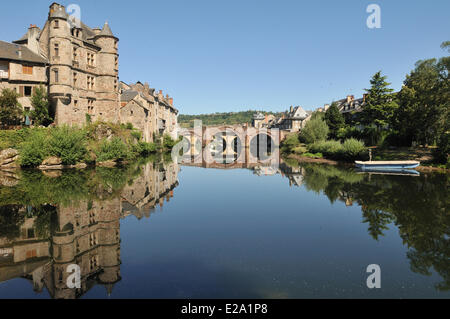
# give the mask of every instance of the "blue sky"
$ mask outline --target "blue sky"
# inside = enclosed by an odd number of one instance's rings
[[[63,5],[80,4],[83,22],[92,27],[101,26],[107,19],[113,31],[120,39],[120,79],[126,82],[149,82],[151,86],[160,89],[174,97],[176,106],[185,114],[191,114],[260,109],[279,111],[285,110],[291,105],[300,105],[309,110],[351,94],[359,97],[368,86],[370,77],[379,70],[386,74],[394,89],[400,89],[406,74],[410,72],[417,60],[442,56],[446,53],[439,48],[442,42],[450,39],[450,0],[421,1],[353,0],[340,1],[262,0],[182,0],[76,1],[60,1]],[[11,41],[20,38],[30,24],[43,25],[51,2],[42,0],[16,1],[2,3],[2,18],[0,24],[0,40]],[[372,3],[379,4],[381,8],[382,29],[368,29],[366,7]]]

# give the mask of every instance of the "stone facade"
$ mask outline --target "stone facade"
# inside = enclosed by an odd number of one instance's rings
[[[47,87],[47,74],[46,76],[47,64],[46,59],[35,53],[26,47],[1,41],[0,42],[0,91],[4,89],[8,89],[16,91],[19,95],[18,101],[24,110],[31,110],[32,107],[30,98],[36,87],[40,86]],[[29,28],[34,30],[34,27]]]
[[[168,95],[164,96],[162,90],[155,94],[155,89],[150,88],[147,83],[143,84],[139,82],[135,84],[120,83],[121,102],[120,107],[120,116],[122,123],[131,123],[135,127],[139,129],[143,132],[143,137],[146,142],[153,142],[157,136],[169,135],[174,139],[178,139],[178,111],[173,104],[173,99]]]
[[[300,106],[295,107],[291,106],[289,111],[287,111],[280,119],[270,121],[268,125],[269,128],[277,128],[281,130],[292,132],[298,132],[304,128],[306,124],[311,118],[313,111],[306,111]]]
[[[55,118],[55,125],[83,125],[87,120],[119,123],[130,123],[142,130],[145,141],[153,141],[155,136],[167,134],[176,140],[178,128],[177,118],[178,110],[173,107],[173,99],[140,83],[128,85],[118,80],[119,71],[118,38],[114,36],[107,22],[102,28],[90,28],[80,21],[71,18],[63,5],[53,3],[50,7],[48,17],[42,29],[32,24],[26,34],[20,39],[12,43],[0,42],[0,88],[14,88],[20,95],[20,103],[26,108],[32,109],[30,99],[35,86],[43,85],[47,88],[51,105],[51,115]],[[140,92],[130,100],[130,91]]]

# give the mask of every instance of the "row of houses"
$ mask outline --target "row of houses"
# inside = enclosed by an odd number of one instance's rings
[[[315,111],[306,111],[300,106],[295,107],[291,106],[289,110],[284,113],[281,117],[277,118],[273,115],[264,114],[260,112],[255,114],[252,121],[252,126],[259,129],[266,128],[270,129],[275,128],[286,131],[293,132],[300,132],[311,118],[314,112],[326,112],[331,105],[327,104]],[[355,99],[354,95],[349,95],[347,98],[336,101],[337,107],[341,113],[347,116],[356,112],[361,112],[366,102],[366,95],[359,99]]]
[[[42,29],[32,24],[21,38],[11,43],[0,41],[0,90],[5,89],[15,90],[19,95],[19,102],[26,112],[32,109],[31,98],[36,87],[42,86],[47,89],[51,106],[50,111],[56,125],[81,125],[89,119],[117,123],[131,123],[143,130],[146,141],[151,141],[156,134],[168,134],[176,138],[178,110],[174,107],[172,98],[162,95],[162,90],[156,95],[154,89],[138,86],[139,82],[131,86],[119,81],[119,68],[118,39],[113,33],[107,21],[102,28],[90,28],[81,21],[68,15],[64,6],[57,3],[50,4],[48,16]],[[127,102],[139,103],[130,91],[137,91],[147,103],[139,102],[143,109],[139,111]],[[142,112],[149,114],[144,124],[141,116]]]

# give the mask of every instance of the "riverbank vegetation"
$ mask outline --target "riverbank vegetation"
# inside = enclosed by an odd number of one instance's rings
[[[286,155],[291,154],[330,158],[336,160],[353,161],[357,159],[368,159],[368,150],[367,146],[373,148],[374,160],[400,160],[405,158],[425,161],[427,165],[450,168],[450,56],[437,59],[431,59],[417,62],[415,68],[406,78],[400,92],[394,93],[387,81],[387,77],[378,72],[370,80],[371,87],[366,89],[365,104],[361,110],[343,114],[339,111],[337,103],[332,103],[329,109],[324,113],[315,113],[307,123],[301,133],[289,136],[282,145],[282,152]],[[404,156],[405,149],[411,155],[415,155],[420,150],[428,156]],[[443,49],[450,51],[450,42],[442,44]]]
[[[113,161],[118,163],[135,160],[139,157],[159,152],[169,152],[176,143],[169,135],[156,137],[154,143],[143,142],[141,132],[128,125],[122,125],[100,122],[96,122],[80,127],[75,126],[71,127],[67,126],[43,128],[23,128],[19,130],[0,130],[0,150],[11,148],[19,150],[20,167],[38,167],[47,159],[53,157],[59,159],[61,165],[68,166],[82,163],[92,164],[109,161]]]

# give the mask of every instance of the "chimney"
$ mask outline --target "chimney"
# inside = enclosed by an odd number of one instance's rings
[[[173,100],[174,102],[173,98],[170,98],[169,101],[170,105],[173,106]]]
[[[27,33],[27,48],[34,52],[34,53],[39,54],[39,43],[38,41],[40,30],[36,25],[30,24],[30,26]]]
[[[347,103],[350,103],[352,101],[352,97],[353,96],[349,95],[347,97]]]
[[[368,96],[367,92],[366,94],[363,95],[363,103],[365,103]]]
[[[159,96],[163,96],[163,90],[159,90]]]
[[[22,47],[18,45],[17,47],[17,51],[16,52],[18,56],[19,59],[22,59]]]
[[[293,110],[293,106],[290,107],[290,111],[292,114]]]

